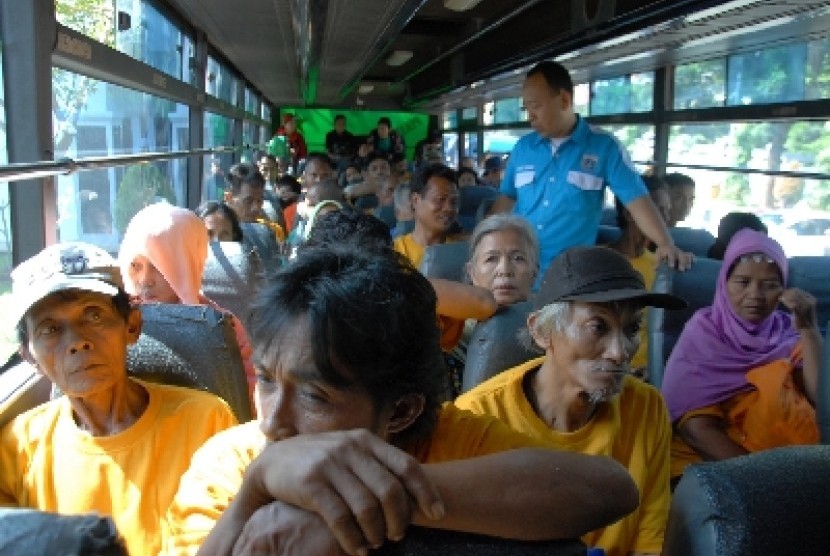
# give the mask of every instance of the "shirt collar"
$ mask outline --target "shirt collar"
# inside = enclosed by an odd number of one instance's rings
[[[576,114],[576,123],[571,134],[568,139],[576,142],[582,144],[586,142],[588,130],[588,123],[578,114]],[[547,143],[549,145],[552,141],[548,138],[534,131],[536,135],[533,145],[538,146],[543,142]]]

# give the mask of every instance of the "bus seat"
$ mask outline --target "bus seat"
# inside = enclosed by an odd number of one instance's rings
[[[676,294],[686,300],[688,304],[687,308],[680,310],[667,310],[656,308],[648,308],[648,366],[649,382],[657,388],[661,387],[665,364],[686,323],[696,311],[713,303],[718,274],[721,267],[721,261],[707,258],[696,258],[691,268],[682,273],[662,265],[658,268],[653,288],[655,292]]]
[[[419,269],[422,274],[429,278],[439,278],[463,283],[466,273],[465,266],[468,259],[468,244],[464,241],[432,245],[427,247]]]
[[[823,444],[830,444],[830,323],[825,321],[825,328],[828,332],[824,336],[824,341],[822,350],[817,389],[816,416],[820,435],[820,442]]]
[[[375,212],[375,216],[380,220],[386,224],[391,230],[395,228],[397,224],[397,220],[395,214],[395,210],[393,205],[385,205],[377,208]]]
[[[459,195],[459,211],[457,221],[466,233],[472,232],[479,220],[477,217],[479,208],[484,200],[488,199],[493,200],[500,194],[497,190],[486,186],[470,186],[460,188]]]
[[[114,523],[111,518],[94,514],[76,515],[65,515],[24,508],[0,508],[0,554],[13,554],[17,556],[40,556],[50,554],[59,554],[63,556],[127,556],[127,552],[119,537]]]
[[[137,343],[128,348],[127,365],[129,375],[146,381],[194,388],[211,392],[224,399],[233,411],[239,422],[246,422],[252,419],[251,403],[242,359],[231,319],[221,312],[208,306],[172,304],[146,304],[141,306],[143,322],[141,334]]]
[[[817,303],[816,307],[819,327],[823,335],[827,330],[826,325],[830,319],[830,257],[822,256],[795,256],[788,259],[789,269],[788,287],[796,287],[804,290],[815,296]]]
[[[518,333],[526,327],[527,316],[532,310],[531,303],[526,301],[501,308],[493,317],[477,324],[473,331],[468,345],[462,383],[462,392],[466,392],[481,383],[505,370],[509,369],[541,355],[542,354],[525,347],[518,338]]]
[[[371,552],[373,556],[499,556],[508,554],[512,556],[585,556],[586,546],[577,540],[535,541],[520,541],[461,532],[419,527],[410,527],[402,541],[396,543],[388,542],[379,549]]]
[[[491,198],[484,198],[480,203],[477,209],[475,217],[476,225],[488,216],[490,215],[492,209],[496,199],[496,197]]]
[[[608,225],[600,225],[597,230],[596,245],[607,245],[616,242],[620,238],[622,233],[621,229],[616,226]]]
[[[208,256],[202,280],[203,294],[216,303],[221,307],[231,312],[244,321],[247,317],[250,303],[258,290],[262,276],[262,263],[256,251],[245,247],[242,243],[234,242],[210,242]]]
[[[243,245],[256,251],[261,259],[263,268],[267,272],[275,271],[282,266],[281,248],[272,229],[265,224],[257,222],[240,222],[243,233]]]
[[[774,449],[720,461],[697,464],[688,467],[673,495],[662,554],[666,556],[738,556],[773,553],[777,556],[792,556],[808,554],[826,554],[830,543],[830,535],[822,533],[830,520],[830,476],[827,472],[827,463],[830,459],[830,446],[795,446]]]
[[[618,227],[618,217],[616,208],[613,206],[609,207],[604,207],[602,210],[600,224],[602,226],[607,226]]]
[[[693,253],[697,257],[707,257],[709,248],[714,244],[715,238],[709,231],[702,229],[674,227],[669,229],[670,234],[676,246],[682,250]]]

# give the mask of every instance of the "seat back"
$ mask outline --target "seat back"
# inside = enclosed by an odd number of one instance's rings
[[[484,200],[494,200],[499,194],[498,190],[484,186],[471,186],[461,188],[459,192],[459,211],[457,221],[464,231],[469,233],[474,229],[478,221],[477,217],[479,208]]]
[[[256,251],[260,258],[263,267],[266,272],[272,272],[279,269],[282,265],[281,248],[272,229],[265,224],[256,222],[245,222],[240,223],[243,233],[243,245]]]
[[[707,257],[709,248],[714,244],[715,238],[709,231],[702,229],[673,227],[669,229],[670,234],[676,246],[681,249],[692,253],[697,257]]]
[[[465,267],[468,257],[469,246],[466,241],[432,245],[427,247],[419,269],[422,274],[429,278],[440,278],[460,282],[464,281],[466,272]]]
[[[822,353],[818,380],[816,410],[816,414],[820,437],[821,444],[830,444],[830,323],[826,323],[825,327],[829,332],[825,334]]]
[[[830,518],[830,474],[826,471],[830,457],[830,446],[796,446],[775,449],[721,461],[698,464],[688,467],[673,495],[662,554],[666,556],[738,556],[767,554],[779,556],[800,556],[806,554],[827,554],[830,538],[826,528]]]
[[[79,515],[66,515],[21,508],[0,508],[0,553],[18,556],[39,556],[53,554],[59,554],[63,556],[127,556],[127,551],[119,536],[112,518],[93,514]]]
[[[251,300],[255,297],[261,283],[263,270],[261,261],[256,251],[237,242],[210,242],[208,256],[202,280],[202,288],[205,295],[224,309],[228,310],[244,321],[247,317]]]
[[[618,216],[616,208],[613,206],[609,207],[605,206],[602,210],[600,222],[600,225],[611,226],[616,227],[618,224]]]
[[[519,332],[525,328],[528,314],[532,311],[532,303],[525,301],[501,308],[490,319],[478,323],[474,329],[468,345],[462,383],[462,391],[465,392],[499,373],[539,356],[539,353],[529,349],[518,339]]]
[[[212,392],[226,401],[240,422],[248,422],[252,417],[251,406],[246,377],[240,352],[231,320],[228,315],[208,306],[171,304],[147,304],[141,306],[143,322],[141,335],[137,343],[129,348],[127,356],[127,367],[129,375],[150,382],[188,387]]]
[[[802,289],[810,293],[815,297],[817,302],[816,307],[819,327],[823,335],[827,331],[826,325],[830,319],[830,257],[818,256],[796,256],[788,259],[789,271],[788,286]]]
[[[622,230],[616,226],[608,225],[599,225],[597,232],[597,236],[595,241],[596,245],[607,245],[616,242],[621,236]]]
[[[453,531],[415,527],[410,527],[404,539],[396,543],[387,543],[371,554],[378,556],[546,556],[585,556],[586,546],[577,540],[539,541],[520,541]]]
[[[688,308],[680,310],[670,310],[650,308],[648,314],[648,364],[649,380],[657,389],[661,387],[665,364],[686,323],[696,311],[713,303],[718,274],[722,263],[718,260],[703,258],[697,258],[690,269],[684,272],[677,271],[662,265],[657,270],[653,291],[678,295],[687,301]]]

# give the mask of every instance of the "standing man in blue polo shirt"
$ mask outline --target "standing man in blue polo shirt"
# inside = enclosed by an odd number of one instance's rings
[[[594,244],[601,216],[605,187],[609,186],[630,212],[639,228],[656,244],[658,259],[684,271],[691,264],[691,255],[681,251],[675,246],[661,217],[623,147],[611,134],[591,126],[573,111],[573,84],[567,69],[555,62],[545,60],[530,70],[523,86],[523,99],[533,131],[520,139],[512,151],[493,212],[507,212],[511,210],[529,220],[535,229],[540,241],[540,277],[557,255],[569,247]]]

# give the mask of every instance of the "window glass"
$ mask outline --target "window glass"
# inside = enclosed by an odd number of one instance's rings
[[[776,176],[679,168],[675,170],[689,175],[696,180],[696,199],[692,213],[682,225],[705,228],[715,233],[721,216],[731,211],[748,211],[758,214],[769,226],[770,234],[782,243],[788,255],[830,255],[830,233],[817,232],[824,222],[830,224],[830,180],[811,178]],[[818,173],[830,173],[830,120],[820,121],[766,122],[739,122],[673,125],[670,129],[669,162],[716,166]]]
[[[454,132],[444,132],[442,137],[443,145],[443,149],[445,164],[452,168],[457,168],[459,159],[458,144],[459,134]]]
[[[245,146],[242,156],[244,161],[249,162],[254,162],[254,153],[255,149],[254,147],[257,143],[259,126],[247,120],[243,121],[243,143]]]
[[[254,91],[248,87],[245,87],[244,94],[244,105],[245,111],[249,113],[255,115],[259,113],[257,109],[259,101],[258,95]]]
[[[161,13],[150,2],[129,0],[116,0],[116,11],[128,14],[130,18],[130,26],[126,29],[115,29],[115,46],[117,50],[145,63],[156,69],[185,82],[191,82],[190,58],[192,54],[192,44],[186,45],[187,38],[180,28]]]
[[[511,152],[515,143],[524,135],[531,131],[525,127],[520,129],[509,129],[493,131],[484,131],[483,136],[483,149],[485,157],[494,154],[506,154]]]
[[[610,79],[593,81],[591,85],[591,92],[590,115],[600,115],[652,111],[653,104],[654,72],[647,72]]]
[[[483,110],[482,119],[484,125],[492,125],[495,121],[495,101],[489,101],[484,104]]]
[[[830,37],[810,42],[808,46],[807,55],[806,82],[806,93],[805,97],[807,100],[826,99],[830,99]]]
[[[11,283],[9,275],[12,268],[12,237],[8,183],[0,181],[0,314],[9,314],[11,310]],[[13,322],[9,324],[8,319],[4,319],[0,329],[0,365],[6,362],[17,349],[17,340]],[[0,39],[0,164],[8,164],[6,137],[6,117],[5,113],[3,69],[2,65],[3,55],[3,45]]]
[[[82,2],[75,0],[55,0],[55,9],[57,22],[88,37],[111,47],[115,47],[115,30],[114,26],[115,18],[114,0],[86,0]]]
[[[451,110],[443,112],[442,119],[442,129],[454,129],[458,127],[457,116],[457,110]]]
[[[681,65],[675,69],[674,78],[674,110],[688,109],[724,106],[726,96],[725,92],[726,58],[710,60]]]
[[[271,109],[269,105],[267,103],[263,102],[261,105],[261,118],[267,122],[271,122]]]
[[[574,86],[574,97],[573,101],[574,105],[574,111],[583,116],[589,116],[590,90],[590,84],[586,83],[582,83]]]
[[[233,105],[237,105],[238,101],[237,95],[238,79],[232,71],[226,66],[210,55],[208,59],[205,84],[207,93]]]
[[[638,172],[643,173],[649,170],[650,166],[642,163],[652,161],[654,157],[654,139],[655,137],[654,126],[648,125],[623,125],[605,124],[601,127],[614,135],[620,142],[626,150],[632,161],[634,162]]]
[[[522,99],[517,97],[512,98],[502,99],[495,102],[494,112],[494,119],[495,123],[512,123],[522,121]],[[524,118],[526,121],[526,110],[524,113]]]
[[[744,105],[795,101],[805,99],[805,65],[807,50],[806,42],[762,50],[749,53],[730,56],[728,62],[728,92],[727,99],[729,105]]]
[[[55,158],[78,159],[149,152],[167,152],[189,149],[189,108],[184,105],[53,67],[54,102],[53,107]],[[120,237],[131,217],[146,204],[163,199],[176,204],[184,204],[187,179],[187,158],[175,160],[97,170],[84,171],[57,177],[57,204],[59,241],[79,240],[96,244],[112,252],[117,252]]]
[[[480,153],[479,148],[478,134],[474,132],[467,132],[464,136],[464,156],[473,158],[477,165]]]
[[[222,200],[225,186],[224,175],[233,163],[233,153],[222,153],[204,157],[203,162],[203,175],[206,176],[202,191],[203,200]],[[233,120],[217,114],[206,111],[204,121],[204,148],[212,148],[233,145]]]

